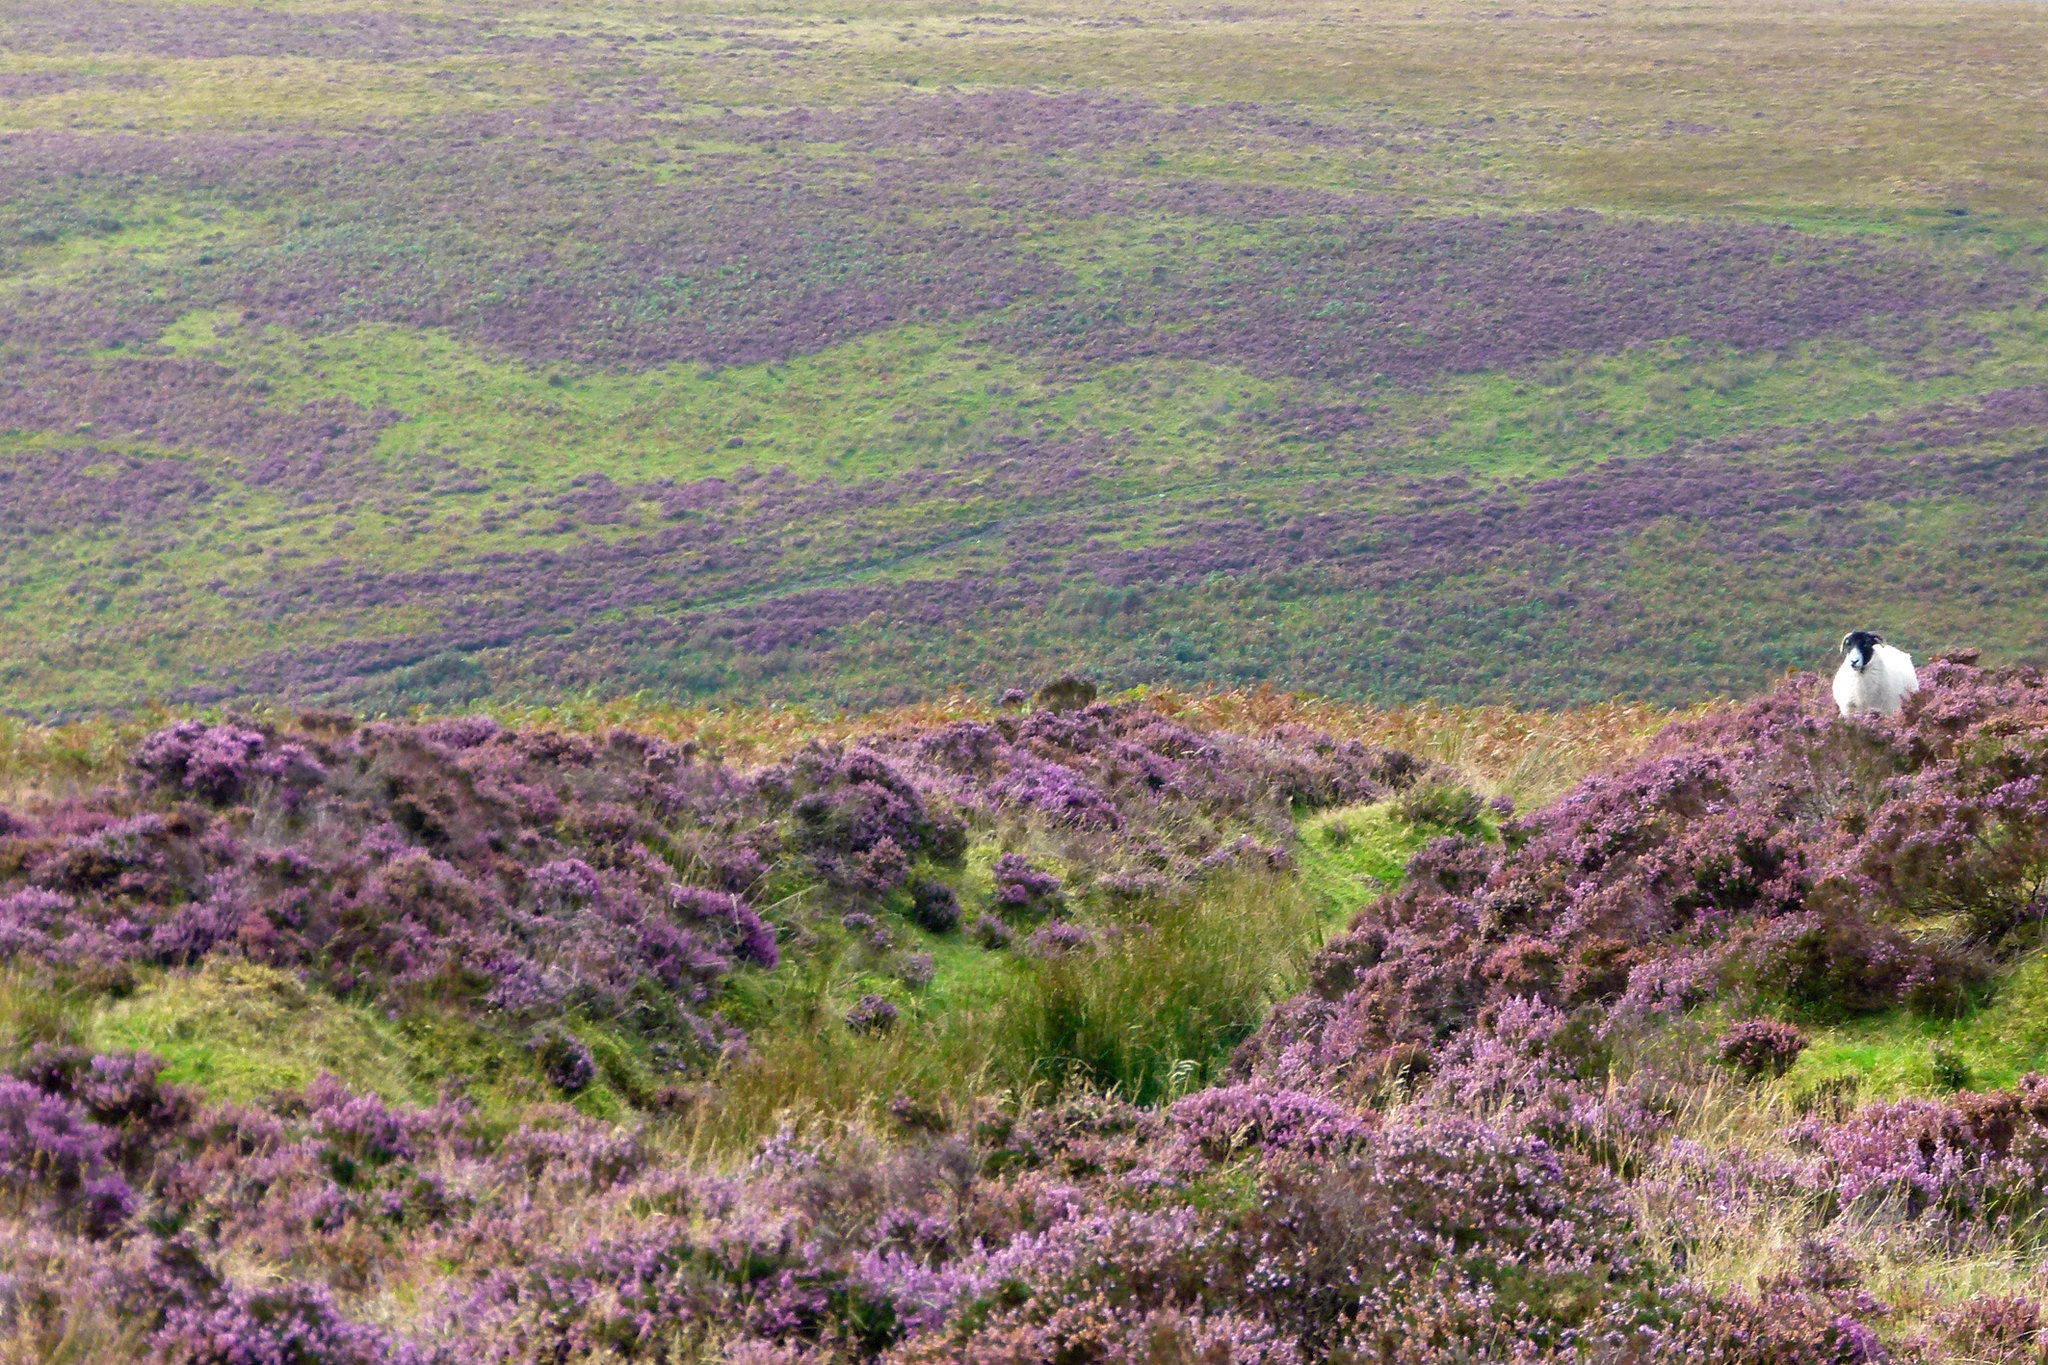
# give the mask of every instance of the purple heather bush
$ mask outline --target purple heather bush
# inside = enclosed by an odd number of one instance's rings
[[[597,1077],[597,1069],[589,1047],[565,1029],[555,1024],[537,1031],[527,1044],[548,1081],[562,1091],[573,1093],[585,1088]]]
[[[1804,1033],[1794,1026],[1773,1020],[1751,1019],[1734,1024],[1722,1035],[1717,1048],[1721,1060],[1746,1076],[1782,1075],[1789,1070],[1808,1043]]]
[[[1059,878],[1034,867],[1022,854],[1006,853],[997,859],[992,872],[995,900],[1004,914],[1039,915],[1059,906],[1063,895]]]
[[[1318,1096],[1254,1085],[1216,1087],[1195,1093],[1173,1104],[1168,1114],[1188,1144],[1210,1160],[1219,1160],[1244,1150],[1330,1154],[1369,1135],[1371,1123]]]
[[[1088,927],[1076,923],[1057,921],[1042,925],[1032,933],[1025,943],[1025,950],[1034,956],[1045,958],[1058,958],[1089,949],[1096,944],[1096,936]]]
[[[934,934],[947,934],[958,926],[961,912],[957,895],[948,884],[934,879],[918,878],[911,883],[911,917],[921,927]]]
[[[862,996],[845,1014],[845,1022],[848,1028],[857,1033],[885,1033],[896,1025],[899,1016],[896,1006],[886,998],[877,994],[870,993]]]

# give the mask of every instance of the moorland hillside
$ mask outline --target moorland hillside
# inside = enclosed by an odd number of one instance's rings
[[[1569,1360],[1738,1362],[2039,1359],[2048,1132],[2042,924],[2048,901],[2048,688],[2038,671],[1940,661],[1898,719],[1842,721],[1813,674],[1659,729],[1650,713],[1391,715],[1256,696],[1092,699],[1069,683],[1030,705],[874,723],[855,736],[768,733],[748,764],[683,734],[493,721],[181,720],[134,736],[13,730],[0,855],[0,1345],[9,1359],[351,1365],[387,1362],[1215,1362]]]
[[[2032,4],[1495,4],[984,5],[174,4],[161,0],[18,0],[0,22],[0,705],[30,715],[284,696],[361,711],[632,693],[874,706],[1083,666],[1119,685],[1277,685],[1354,698],[1575,704],[1628,694],[1672,704],[1757,689],[1856,625],[1877,624],[1923,653],[1971,642],[2002,663],[2043,653],[2044,104],[2048,17]]]

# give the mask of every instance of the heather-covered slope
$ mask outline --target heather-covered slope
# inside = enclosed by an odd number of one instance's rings
[[[2031,1060],[2022,1036],[1989,1053],[1984,1022],[2035,997],[2048,840],[2048,686],[2037,673],[1939,662],[1898,721],[1839,722],[1813,676],[1667,731],[1650,750],[1526,815],[1487,805],[1450,768],[1298,727],[1230,730],[1051,690],[1037,709],[886,733],[746,771],[623,731],[600,739],[478,722],[173,726],[138,746],[124,787],[14,803],[7,817],[0,1321],[20,1357],[189,1361],[858,1360],[1086,1361],[2035,1359],[2042,1348],[2037,1213],[2048,1179],[2048,1081],[1974,1092],[1970,1073]],[[207,1000],[239,991],[296,1023],[304,1038],[218,1041],[283,1068],[348,1027],[362,1052],[265,1089],[249,1065],[206,1073]],[[1860,1093],[1836,1065],[1852,1049],[1921,1049]],[[1328,896],[1367,902],[1300,972]],[[1355,877],[1420,844],[1398,889],[1376,896]],[[154,1027],[168,1061],[132,1049]]]
[[[1872,622],[1924,653],[1969,639],[1999,662],[2040,656],[2048,357],[2042,311],[2044,19],[2031,4],[1658,4],[1507,11],[1489,2],[1100,7],[523,5],[447,0],[408,9],[70,0],[0,13],[0,707],[41,717],[137,703],[293,698],[371,711],[625,694],[876,706],[1082,666],[1119,685],[1279,685],[1356,698],[1579,704],[1625,695],[1675,703],[1752,690]]]

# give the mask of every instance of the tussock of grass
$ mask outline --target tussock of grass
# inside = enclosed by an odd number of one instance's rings
[[[1004,1063],[1017,1082],[1078,1083],[1148,1104],[1214,1082],[1231,1049],[1254,1030],[1270,1004],[1298,990],[1305,958],[1319,940],[1323,920],[1314,901],[1291,881],[1249,875],[1226,878],[1189,901],[1158,907],[1146,925],[1130,927],[1099,952],[1027,962],[1021,988],[1006,1000],[998,1027]]]
[[[1403,821],[1390,801],[1346,807],[1318,814],[1302,822],[1296,861],[1304,891],[1314,899],[1320,912],[1333,923],[1341,922],[1401,881],[1406,862],[1427,840],[1432,832]]]
[[[818,1133],[888,1122],[884,1109],[898,1094],[933,1112],[957,1116],[979,1101],[1018,1103],[1081,1087],[1152,1104],[1217,1080],[1234,1046],[1251,1033],[1272,1003],[1298,989],[1304,965],[1328,923],[1315,898],[1296,881],[1249,874],[1217,878],[1187,900],[1146,906],[1144,925],[1098,925],[1102,947],[1048,960],[951,945],[933,994],[905,1001],[902,1022],[883,1035],[853,1035],[839,1015],[860,980],[829,958],[791,965],[744,988],[740,1011],[770,1021],[752,1034],[749,1057],[714,1079],[694,1112],[680,1123],[680,1140],[702,1154],[730,1158],[782,1125]]]

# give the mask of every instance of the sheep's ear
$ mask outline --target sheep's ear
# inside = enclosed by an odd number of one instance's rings
[[[1844,635],[1839,645],[1838,652],[1847,652],[1849,648],[1851,639],[1853,632]]]
[[[1880,634],[1872,633],[1871,637],[1873,645],[1880,645],[1886,643],[1885,638]]]

